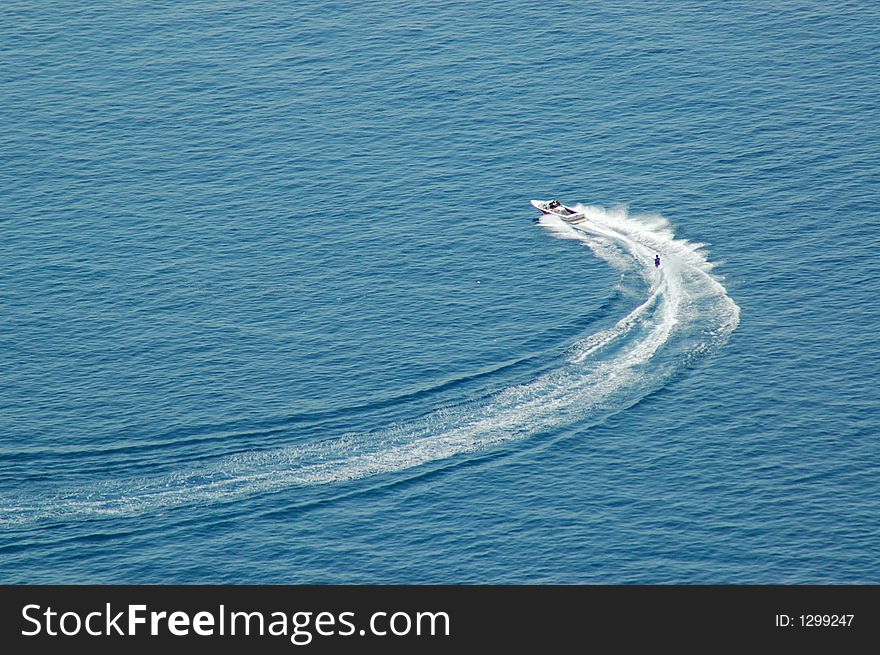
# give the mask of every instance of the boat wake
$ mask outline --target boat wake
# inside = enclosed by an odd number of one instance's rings
[[[614,324],[581,338],[562,355],[557,366],[524,383],[493,392],[482,399],[438,409],[422,417],[368,433],[347,434],[319,442],[232,455],[193,469],[153,478],[104,482],[87,491],[62,492],[50,497],[0,498],[0,522],[8,525],[55,519],[129,515],[166,508],[227,501],[307,485],[325,485],[397,472],[485,450],[500,444],[553,432],[567,426],[589,427],[632,405],[668,382],[680,369],[723,345],[739,323],[739,309],[713,271],[704,246],[676,238],[667,221],[659,216],[631,216],[623,209],[609,210],[591,206],[578,206],[588,219],[575,227],[554,216],[543,216],[539,222],[551,235],[583,243],[597,256],[626,276],[636,276],[644,290],[633,309]],[[661,254],[661,268],[653,267],[654,255]]]

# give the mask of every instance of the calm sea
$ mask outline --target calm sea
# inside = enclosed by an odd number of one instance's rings
[[[13,2],[0,9],[0,581],[10,583],[825,583],[880,582],[880,286],[880,11],[876,2],[730,2],[322,1]],[[528,200],[557,197],[587,213],[578,228],[536,214]]]

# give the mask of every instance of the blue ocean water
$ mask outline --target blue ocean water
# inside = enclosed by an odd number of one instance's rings
[[[880,338],[880,239],[880,8],[872,2],[578,2],[224,1],[84,3],[59,1],[3,3],[0,18],[0,581],[10,583],[829,583],[880,582]],[[582,206],[589,220],[576,229],[552,218],[535,223],[529,199],[553,197]]]

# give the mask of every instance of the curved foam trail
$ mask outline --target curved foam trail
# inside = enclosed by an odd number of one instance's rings
[[[561,365],[527,383],[503,389],[478,402],[436,410],[422,418],[364,434],[350,434],[307,445],[233,455],[199,468],[160,477],[104,483],[88,494],[69,492],[47,499],[20,498],[0,500],[0,523],[25,523],[43,519],[133,514],[162,508],[229,500],[297,486],[330,484],[400,471],[576,424],[587,427],[635,403],[661,386],[692,357],[709,353],[722,346],[739,323],[739,309],[712,270],[703,245],[676,239],[667,221],[659,216],[631,216],[623,209],[609,210],[591,206],[579,206],[589,219],[576,227],[553,217],[543,217],[540,224],[556,237],[579,241],[620,272],[639,272],[648,290],[643,300],[612,326],[583,337],[566,352]],[[655,270],[653,254],[660,253],[663,265]]]

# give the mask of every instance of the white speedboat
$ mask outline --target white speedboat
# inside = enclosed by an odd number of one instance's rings
[[[576,223],[586,220],[584,212],[579,212],[563,204],[558,200],[551,200],[547,201],[537,200],[531,200],[530,203],[544,214],[557,216],[567,222]]]

